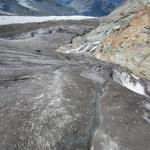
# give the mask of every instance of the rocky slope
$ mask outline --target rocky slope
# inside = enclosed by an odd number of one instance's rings
[[[130,68],[136,74],[145,76],[145,77],[150,79],[150,64],[149,66],[150,60],[150,19],[149,21],[150,15],[150,7],[147,6],[142,8],[138,11],[136,12],[134,17],[130,20],[128,20],[125,22],[120,22],[113,32],[110,33],[100,44],[96,51],[96,57],[101,60],[118,64],[122,65],[122,66]],[[126,14],[121,14],[124,15]]]
[[[73,39],[72,43],[58,48],[57,51],[61,52],[68,53],[67,49],[71,49],[70,52],[75,52],[94,55],[97,58],[103,61],[119,64],[132,70],[136,74],[145,78],[150,79],[150,70],[149,65],[150,59],[149,55],[150,51],[149,49],[150,45],[149,40],[150,42],[150,34],[149,36],[150,28],[150,10],[149,1],[137,0],[139,1],[133,1],[128,0],[124,4],[113,11],[109,16],[100,18],[100,25],[96,28],[90,32],[82,36],[77,37]],[[98,48],[95,47],[98,45]],[[84,42],[84,47],[83,45]]]

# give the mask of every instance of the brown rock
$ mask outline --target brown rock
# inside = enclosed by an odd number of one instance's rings
[[[96,51],[96,57],[101,60],[104,61],[119,64],[130,69],[135,73],[139,75],[145,76],[146,78],[150,79],[150,33],[149,35],[150,29],[150,8],[149,6],[145,6],[144,8],[139,10],[134,17],[125,28],[121,26],[121,25],[117,27],[117,29],[112,32],[103,40],[99,46]]]

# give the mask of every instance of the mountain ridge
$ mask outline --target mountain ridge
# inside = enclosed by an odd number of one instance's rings
[[[58,16],[67,15],[77,15],[96,16],[101,16],[109,14],[112,10],[118,6],[123,0],[81,0],[83,1],[75,0],[31,0],[11,0],[13,1],[5,0],[0,0],[0,13],[1,15],[11,13],[15,15],[44,15],[54,15]]]

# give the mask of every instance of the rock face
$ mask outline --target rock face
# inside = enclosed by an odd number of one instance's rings
[[[36,0],[0,0],[0,14],[5,14],[12,13],[18,15],[62,15],[82,15],[99,16],[106,15],[109,13],[123,1],[121,0],[81,0]]]
[[[150,27],[150,19],[149,21],[150,15],[150,8],[149,6],[145,6],[135,11],[134,16],[129,16],[129,14],[119,13],[121,14],[123,19],[118,20],[116,25],[110,33],[105,38],[100,41],[100,45],[98,47],[96,51],[96,57],[101,60],[107,62],[119,64],[130,69],[134,72],[139,75],[141,75],[149,79],[150,79]],[[129,18],[125,20],[124,18]]]

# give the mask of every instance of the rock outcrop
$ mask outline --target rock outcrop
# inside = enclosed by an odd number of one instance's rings
[[[124,13],[120,11],[120,17],[122,14],[122,18],[120,20],[116,21],[117,23],[113,30],[106,36],[102,39],[101,40],[99,45],[95,53],[96,57],[101,60],[107,62],[119,64],[132,70],[134,73],[139,75],[148,79],[150,79],[150,7],[148,4],[145,6],[137,9],[133,12]],[[128,19],[123,19],[126,18]]]

